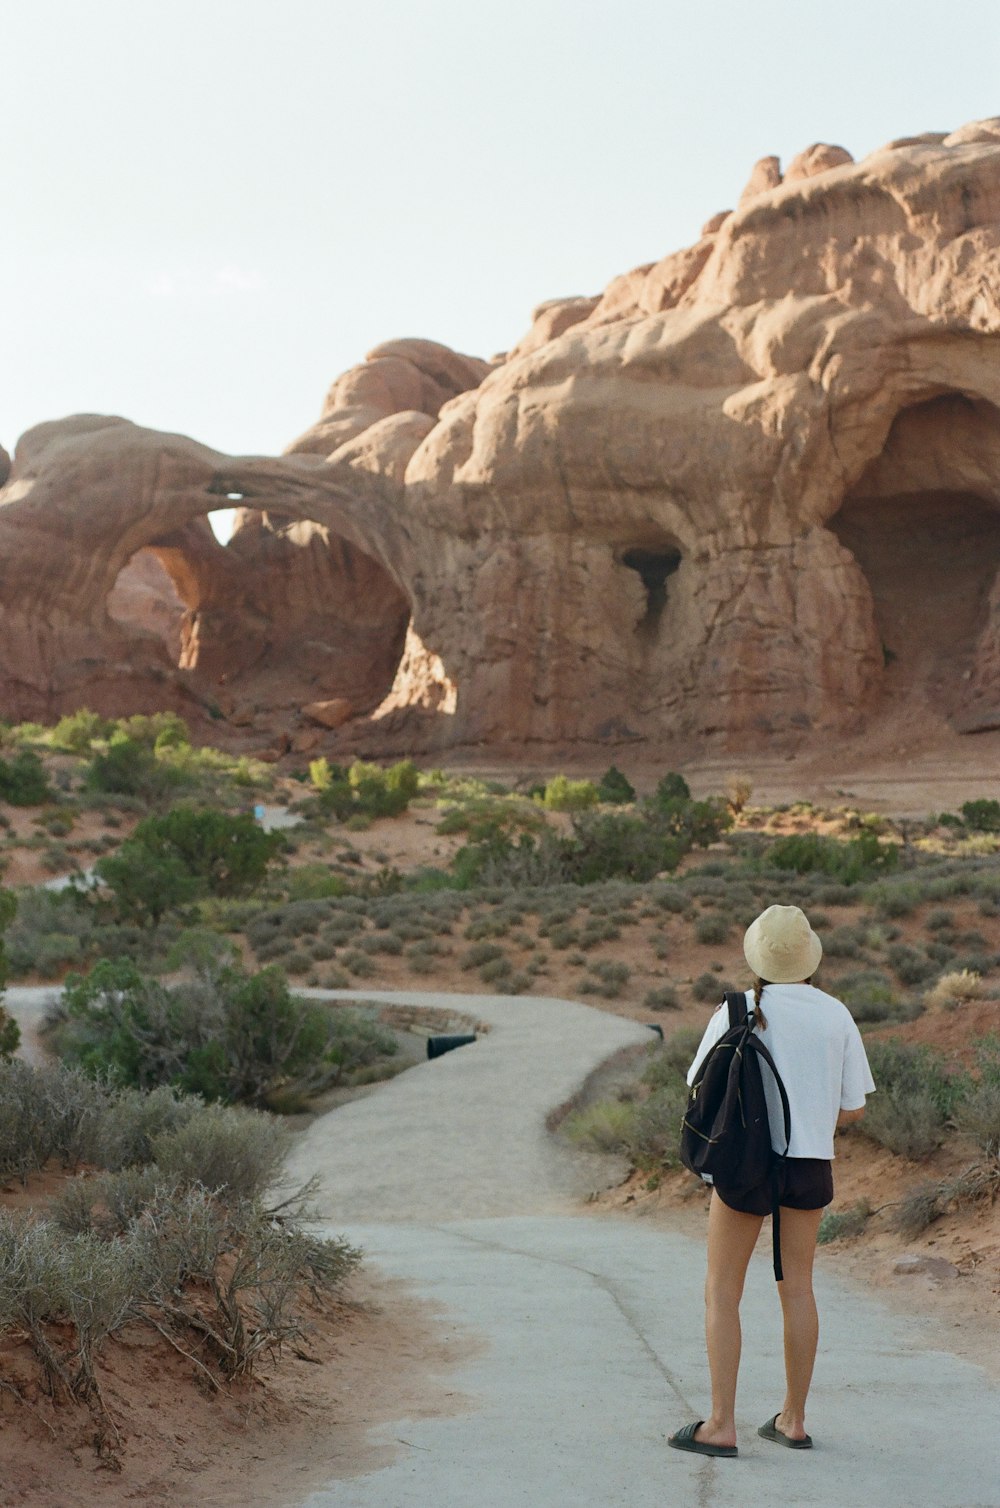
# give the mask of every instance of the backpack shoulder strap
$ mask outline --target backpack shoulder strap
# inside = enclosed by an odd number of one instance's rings
[[[791,1121],[789,1101],[785,1087],[770,1052],[756,1034],[751,1037],[752,1048],[757,1054],[768,1066],[778,1090],[783,1113],[785,1140],[785,1151],[781,1155],[786,1156],[790,1142]]]
[[[728,1009],[730,1030],[745,1023],[748,1016],[745,993],[726,991],[724,998]]]

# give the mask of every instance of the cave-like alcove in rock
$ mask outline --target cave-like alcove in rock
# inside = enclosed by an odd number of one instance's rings
[[[623,565],[638,574],[646,593],[645,611],[636,628],[637,635],[644,645],[650,645],[656,641],[667,602],[667,580],[681,565],[681,551],[671,543],[661,543],[655,547],[639,546],[628,548],[622,552],[620,558]]]
[[[928,491],[895,495],[849,498],[828,526],[857,559],[871,589],[886,668],[885,690],[892,699],[923,704],[944,718],[960,712],[972,678],[977,641],[987,622],[990,594],[1000,563],[1000,509],[968,492]]]

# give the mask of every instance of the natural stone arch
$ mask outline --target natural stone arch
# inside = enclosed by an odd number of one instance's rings
[[[0,597],[7,640],[19,649],[16,677],[9,673],[4,698],[9,717],[51,716],[87,702],[99,711],[137,711],[172,705],[190,716],[230,717],[242,724],[256,703],[273,711],[345,694],[356,712],[371,712],[388,693],[402,654],[411,608],[402,580],[405,550],[392,565],[392,547],[402,539],[389,505],[400,493],[392,478],[341,462],[320,464],[312,457],[234,460],[180,437],[158,435],[117,420],[86,417],[30,432],[20,447],[0,518]],[[123,566],[142,551],[152,551],[166,568],[186,606],[180,669],[173,664],[160,640],[117,623],[106,606]],[[229,547],[218,544],[206,520],[222,497],[259,505],[244,512]],[[353,599],[339,616],[324,599],[347,584]],[[308,638],[310,595],[317,606],[312,638]]]

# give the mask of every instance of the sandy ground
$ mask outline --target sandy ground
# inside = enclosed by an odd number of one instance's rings
[[[194,1382],[190,1363],[164,1346],[151,1331],[133,1326],[104,1348],[98,1377],[110,1414],[121,1430],[121,1442],[98,1455],[94,1448],[94,1418],[86,1409],[60,1406],[58,1413],[31,1385],[35,1370],[21,1345],[0,1345],[0,1367],[29,1394],[28,1406],[0,1391],[3,1440],[2,1508],[70,1508],[98,1502],[109,1505],[164,1504],[176,1508],[235,1508],[250,1502],[269,1506],[296,1504],[331,1476],[377,1469],[390,1450],[370,1443],[370,1430],[381,1421],[445,1414],[464,1408],[467,1401],[449,1385],[449,1370],[476,1352],[481,1342],[457,1328],[439,1305],[414,1298],[406,1285],[367,1269],[352,1281],[342,1301],[310,1316],[314,1329],[301,1349],[260,1368],[254,1381],[209,1394]]]
[[[108,1348],[103,1386],[112,1412],[150,1387],[150,1365],[156,1368],[156,1399],[147,1412],[130,1410],[121,1468],[93,1453],[91,1417],[82,1412],[54,1442],[42,1400],[29,1413],[0,1391],[0,1416],[5,1422],[5,1470],[0,1503],[60,1508],[83,1501],[223,1505],[245,1503],[247,1474],[252,1471],[256,1502],[295,1503],[330,1474],[331,1448],[341,1475],[374,1469],[387,1446],[371,1447],[368,1429],[380,1421],[450,1412],[466,1405],[449,1383],[450,1369],[475,1349],[476,1340],[441,1323],[442,1312],[414,1299],[404,1286],[366,1272],[342,1305],[317,1320],[310,1361],[287,1353],[259,1382],[209,1403],[192,1383],[189,1365],[173,1353],[150,1350],[148,1338],[130,1334]],[[820,1264],[860,1280],[905,1314],[918,1307],[940,1345],[1000,1373],[1000,1209],[994,1206],[944,1218],[916,1241],[904,1241],[875,1220],[872,1234],[821,1250]],[[735,771],[750,776],[755,804],[803,801],[914,816],[956,808],[967,798],[1000,793],[1000,735],[956,740],[947,751],[847,748],[834,759],[722,759],[684,768],[695,795],[718,792]],[[705,1023],[710,1007],[693,1004],[682,989],[682,1009],[653,1014],[643,1002],[646,991],[666,983],[683,984],[721,963],[720,984],[743,984],[737,942],[702,946],[691,939],[689,926],[669,917],[623,930],[621,940],[588,952],[588,960],[627,959],[633,975],[622,999],[593,1001],[604,1011],[640,1022],[659,1021],[666,1032]],[[965,1152],[956,1146],[925,1169],[903,1163],[853,1135],[843,1138],[837,1168],[839,1210],[863,1196],[884,1204],[921,1177],[957,1171]],[[438,812],[425,807],[360,833],[344,834],[369,869],[445,863],[464,838],[437,835]],[[667,1178],[653,1191],[639,1177],[603,1196],[599,1206],[698,1234],[704,1225],[704,1199],[681,1179]],[[907,1035],[968,1055],[970,1043],[987,1030],[1000,1030],[1000,1002],[988,1001],[955,1013],[929,1013],[905,1028]],[[436,975],[414,979],[396,957],[380,957],[377,988],[457,989],[487,997],[476,976],[457,969],[461,937]],[[553,950],[535,987],[551,997],[580,998],[581,966]],[[52,877],[38,850],[20,845],[7,847],[6,885],[41,883]],[[946,1257],[956,1274],[900,1276],[893,1268],[901,1253]],[[98,839],[108,831],[101,813],[86,813],[65,842]],[[559,769],[597,775],[605,765],[579,765],[569,757],[523,774],[543,776]],[[39,831],[31,813],[13,812],[9,838],[28,840]],[[641,789],[654,785],[663,769],[632,770],[625,751],[615,758]],[[949,901],[959,927],[988,929],[973,909]],[[512,770],[483,764],[478,771],[510,780]],[[517,966],[533,954],[530,946],[509,948]],[[832,913],[836,925],[854,920],[850,908]],[[10,1427],[15,1419],[27,1428],[23,1438]],[[905,942],[909,920],[899,921]]]

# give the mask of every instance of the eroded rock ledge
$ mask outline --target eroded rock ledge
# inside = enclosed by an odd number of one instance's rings
[[[421,747],[751,739],[808,744],[910,702],[961,731],[1000,725],[1000,119],[899,140],[855,163],[841,147],[813,145],[782,171],[775,157],[757,163],[736,209],[713,215],[698,243],[619,277],[599,296],[547,301],[512,350],[488,364],[425,341],[391,341],[334,384],[319,421],[280,458],[224,456],[186,438],[140,429],[122,419],[84,416],[38,427],[20,439],[9,471],[0,451],[0,702],[5,718],[50,717],[84,704],[109,713],[176,705],[223,742]],[[143,595],[108,597],[138,552],[153,552],[171,580],[154,612],[155,574],[144,566]],[[322,735],[300,708],[319,701],[346,701],[353,716]],[[230,545],[216,543],[205,515],[234,503],[242,510]]]

